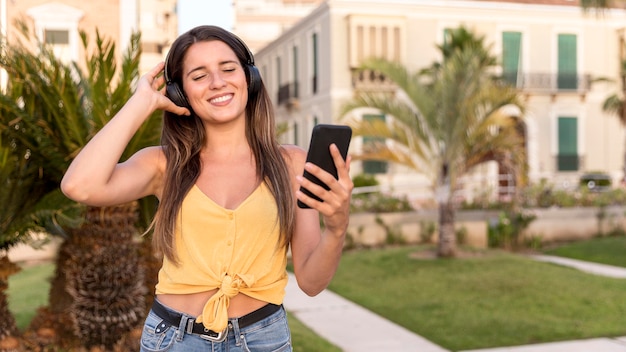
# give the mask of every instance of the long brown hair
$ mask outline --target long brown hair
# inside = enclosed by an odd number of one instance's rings
[[[166,168],[163,192],[154,221],[154,230],[153,241],[156,249],[174,263],[178,263],[173,239],[177,219],[183,200],[198,178],[201,170],[200,152],[207,138],[202,121],[192,112],[190,117],[182,117],[169,112],[164,112],[161,142],[166,159]],[[273,107],[264,84],[261,80],[257,86],[258,92],[249,92],[246,108],[246,137],[255,158],[257,176],[267,184],[277,204],[278,212],[278,223],[281,229],[279,246],[288,246],[295,227],[295,201],[292,190],[289,170],[281,152],[282,148],[277,142]],[[249,65],[254,63],[251,53],[242,41],[231,33],[217,26],[198,26],[179,36],[172,45],[166,61],[167,78],[182,87],[182,68],[185,55],[190,46],[197,42],[216,40],[226,43],[236,54],[245,70],[248,83],[250,86],[250,69]]]

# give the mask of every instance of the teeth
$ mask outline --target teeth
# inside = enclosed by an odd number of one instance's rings
[[[217,97],[219,98],[211,99],[212,104],[213,103],[220,103],[228,100],[231,99],[232,95],[224,95],[226,96]]]

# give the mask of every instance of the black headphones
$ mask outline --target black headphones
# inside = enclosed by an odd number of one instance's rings
[[[246,54],[246,61],[244,65],[244,70],[246,75],[248,86],[248,99],[254,98],[261,88],[261,77],[257,67],[254,65],[254,58],[251,52],[245,43],[240,38],[233,34],[225,31],[227,38],[224,38],[216,34],[214,38],[223,42],[230,46],[234,51],[234,46],[238,44],[243,47]],[[192,111],[192,109],[183,91],[176,82],[173,82],[168,75],[168,63],[170,54],[169,51],[165,61],[164,76],[166,83],[166,96],[175,104],[179,106],[184,107]]]

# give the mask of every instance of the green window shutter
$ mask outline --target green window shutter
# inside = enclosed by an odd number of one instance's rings
[[[363,172],[367,174],[377,174],[386,173],[388,168],[388,162],[381,160],[364,160],[362,163],[363,168]],[[385,114],[366,114],[362,117],[364,121],[371,121],[380,120],[385,121]],[[363,136],[363,143],[366,147],[368,143],[384,142],[383,138]]]
[[[502,55],[502,59],[503,77],[505,81],[515,86],[517,85],[517,80],[520,63],[521,43],[521,38],[522,34],[519,32],[503,32],[502,35],[503,50]]]
[[[578,152],[577,147],[578,143],[577,138],[577,117],[558,117],[558,155],[557,157],[558,171],[577,171],[579,167],[578,162]]]
[[[573,34],[559,34],[558,39],[558,80],[557,78],[558,89],[577,89],[577,37]]]
[[[443,40],[443,46],[446,47],[452,43],[449,43],[449,39],[451,39],[452,31],[450,28],[446,28],[444,29]]]

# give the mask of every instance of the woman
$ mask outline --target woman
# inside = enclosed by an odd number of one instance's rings
[[[271,102],[246,44],[232,34],[216,26],[199,26],[180,36],[173,44],[165,64],[159,64],[139,80],[137,90],[121,110],[83,149],[70,166],[62,182],[62,190],[71,199],[94,206],[106,206],[127,202],[154,194],[161,201],[153,223],[155,247],[164,256],[157,286],[155,302],[145,322],[141,345],[142,351],[208,351],[216,350],[291,351],[290,335],[282,303],[285,292],[287,251],[290,245],[296,279],[301,289],[311,297],[326,288],[338,266],[348,223],[350,198],[353,186],[349,176],[349,157],[345,162],[334,145],[329,148],[339,174],[338,179],[314,165],[305,162],[306,152],[295,146],[282,146],[277,143]],[[164,110],[161,145],[140,150],[125,162],[118,163],[124,149],[140,125],[157,109]],[[330,186],[330,191],[315,185],[302,177],[304,168]],[[302,185],[324,201],[319,202],[298,191]],[[298,199],[312,208],[302,210],[296,206]],[[320,228],[319,213],[323,216],[324,230]]]

